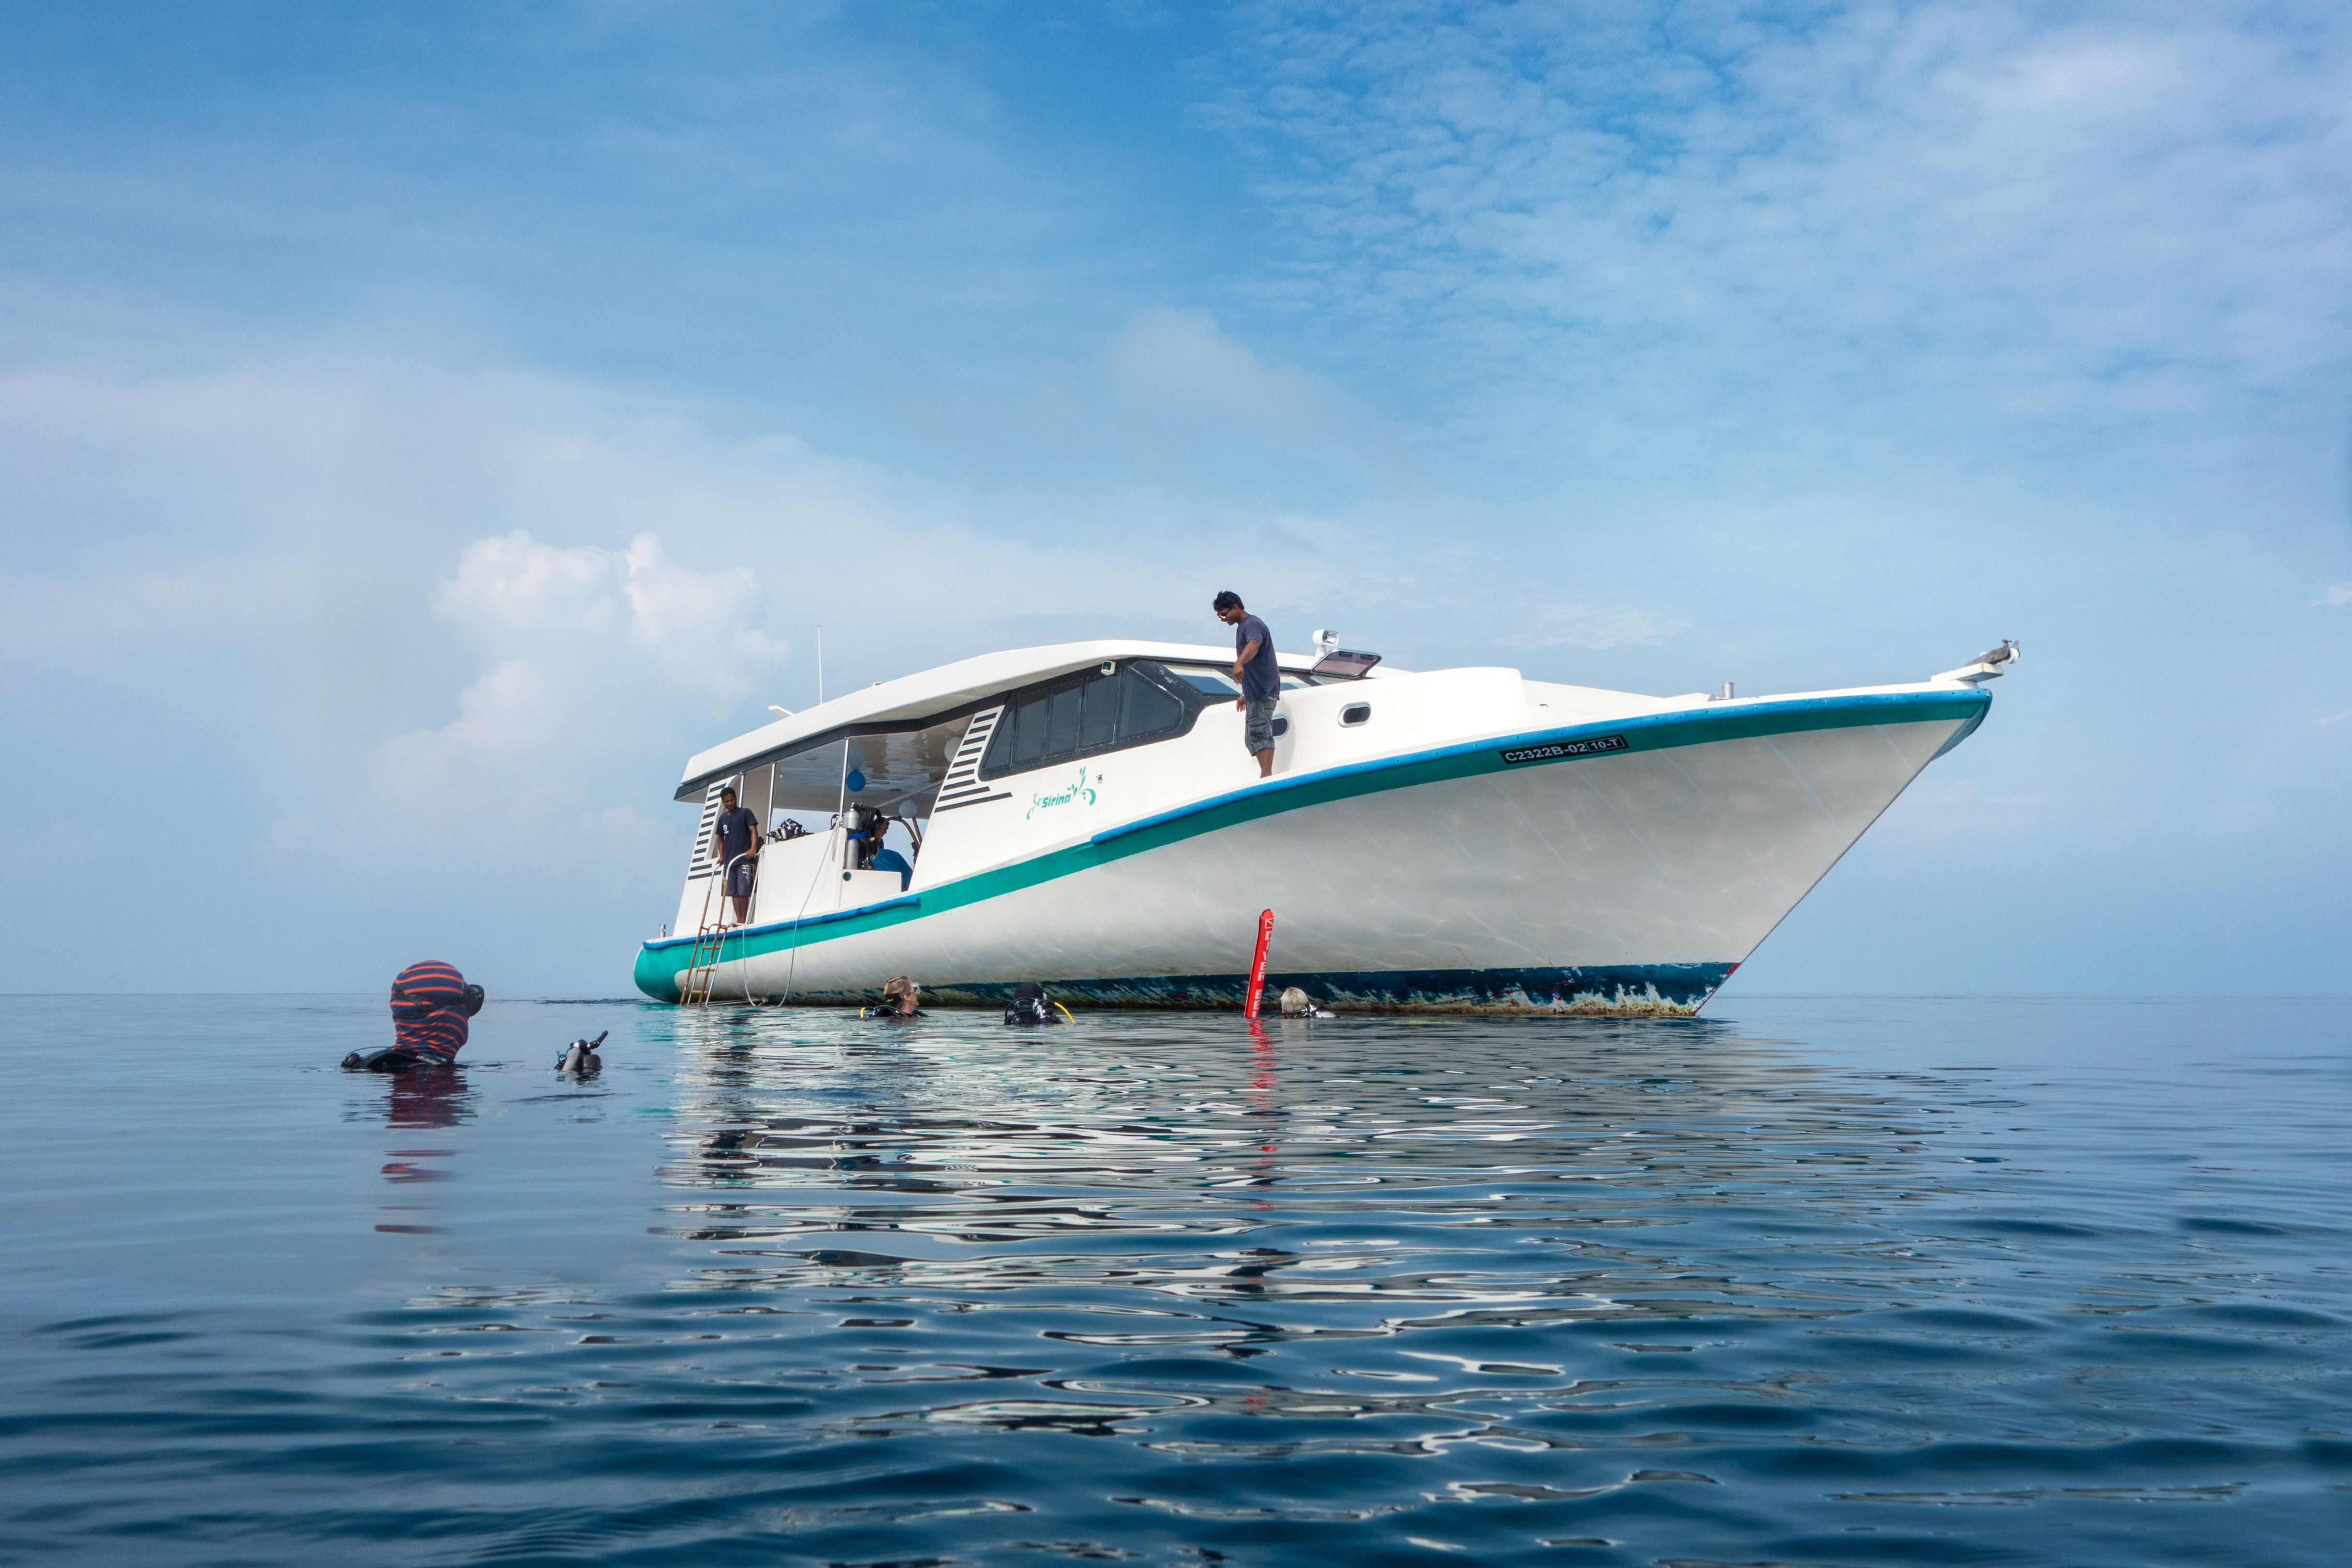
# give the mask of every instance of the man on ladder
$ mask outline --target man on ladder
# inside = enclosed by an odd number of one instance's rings
[[[739,806],[736,789],[724,787],[720,795],[721,813],[713,826],[713,857],[724,868],[725,894],[732,899],[737,925],[747,924],[761,832],[756,816]]]

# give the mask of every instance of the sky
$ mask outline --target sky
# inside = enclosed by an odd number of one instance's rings
[[[2025,650],[1977,736],[1933,766],[1732,981],[1748,993],[2352,993],[2352,13],[2326,5],[1154,4],[134,4],[0,7],[0,990],[374,990],[414,957],[447,957],[499,994],[625,995],[636,944],[673,914],[694,817],[669,798],[686,756],[793,708],[832,692],[998,648],[1108,634],[1218,641],[1209,597],[1236,588],[1291,649],[1322,625],[1406,668],[1508,664],[1537,678],[1664,694],[1737,683],[1742,695],[1920,679],[2011,636]]]

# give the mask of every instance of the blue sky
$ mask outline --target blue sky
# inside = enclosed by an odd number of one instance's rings
[[[0,697],[12,742],[0,780],[1,988],[367,989],[428,952],[506,991],[624,994],[633,946],[670,911],[690,823],[667,797],[684,755],[814,695],[817,627],[834,689],[1000,646],[1118,631],[1213,638],[1207,595],[1236,586],[1291,643],[1325,623],[1409,666],[1507,662],[1541,677],[1652,691],[1802,689],[1922,677],[2008,635],[2027,647],[1987,727],[1903,800],[1735,982],[1752,990],[2239,992],[2352,990],[2352,21],[2326,5],[16,5],[0,11]]]

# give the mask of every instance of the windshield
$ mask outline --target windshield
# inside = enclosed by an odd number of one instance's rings
[[[1196,667],[1171,668],[1171,673],[1196,690],[1213,698],[1232,698],[1239,690],[1230,677],[1220,672]]]
[[[1169,672],[1196,690],[1213,698],[1224,699],[1237,695],[1238,689],[1228,672],[1197,666],[1171,666]],[[1309,676],[1291,672],[1283,672],[1280,685],[1286,690],[1304,689],[1319,684]]]

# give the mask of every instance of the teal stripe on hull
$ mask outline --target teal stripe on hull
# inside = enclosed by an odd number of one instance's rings
[[[1306,808],[1385,791],[1568,761],[1604,762],[1612,757],[1741,739],[1887,724],[1952,721],[1971,729],[1990,707],[1990,694],[1972,690],[1792,699],[1720,714],[1689,713],[1647,716],[1499,737],[1274,780],[1106,831],[1090,840],[860,910],[838,911],[800,921],[747,927],[726,937],[719,962],[728,963],[887,928],[973,904],[1235,825]],[[675,1002],[696,940],[687,936],[646,941],[635,965],[635,983],[649,998]],[[1605,735],[1624,737],[1623,749],[1506,765],[1500,753]]]

